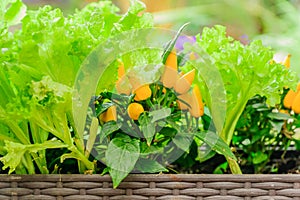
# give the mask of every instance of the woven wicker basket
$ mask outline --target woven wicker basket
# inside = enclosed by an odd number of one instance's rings
[[[129,200],[141,200],[145,199],[160,200],[170,200],[174,199],[183,200],[215,200],[264,199],[269,200],[273,199],[288,200],[300,200],[300,175],[208,175],[181,174],[177,175],[131,175],[124,180],[117,189],[112,189],[112,183],[109,176],[91,175],[0,175],[0,200],[11,199],[50,200],[89,200],[93,199],[112,200],[126,199]]]

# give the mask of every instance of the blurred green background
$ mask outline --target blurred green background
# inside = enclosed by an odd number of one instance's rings
[[[185,32],[187,34],[194,35],[200,32],[204,26],[210,26],[219,24],[227,26],[228,35],[240,40],[245,43],[254,39],[259,39],[263,40],[264,44],[272,47],[279,54],[275,57],[279,60],[289,53],[292,55],[291,60],[291,69],[295,71],[300,75],[300,0],[143,0],[147,7],[147,11],[153,13],[156,26],[173,29],[177,30],[184,22],[191,22]],[[66,14],[72,13],[75,9],[79,9],[83,7],[88,3],[96,0],[24,0],[30,9],[35,9],[40,6],[48,4],[63,9]],[[119,13],[124,13],[128,8],[130,0],[111,0],[121,9]]]

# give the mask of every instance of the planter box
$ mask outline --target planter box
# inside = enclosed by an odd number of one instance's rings
[[[0,200],[10,199],[51,200],[89,200],[93,199],[108,200],[117,200],[121,199],[136,200],[150,199],[155,200],[170,200],[174,199],[183,200],[219,200],[260,199],[271,200],[275,199],[286,200],[300,200],[300,175],[237,175],[225,174],[227,175],[181,174],[176,175],[172,174],[156,175],[134,174],[129,176],[121,183],[117,189],[113,189],[111,180],[109,176],[91,175],[0,175]]]

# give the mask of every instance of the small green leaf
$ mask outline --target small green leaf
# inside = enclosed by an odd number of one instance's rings
[[[198,148],[198,152],[197,161],[198,159],[201,163],[202,162],[206,161],[210,159],[216,155],[216,152],[212,150],[210,146],[205,143],[200,147],[203,147],[204,146],[203,150],[202,148]]]
[[[181,133],[177,133],[175,137],[174,137],[172,141],[176,144],[177,148],[178,147],[187,153],[189,153],[190,148],[190,144],[191,145],[193,140],[193,136],[185,132],[179,132]]]
[[[166,137],[171,137],[172,138],[176,135],[177,131],[175,128],[168,127],[164,127],[160,130],[160,134],[161,134]]]
[[[146,139],[148,147],[149,145],[150,147],[153,138],[156,132],[155,127],[155,126],[151,121],[147,114],[145,113],[143,113],[139,118],[139,120],[138,120],[140,124],[141,128],[141,130],[143,134]]]
[[[169,117],[171,113],[171,109],[169,108],[161,108],[163,109],[156,110],[149,112],[149,116],[152,117],[151,122],[152,123],[153,123],[162,119]]]
[[[175,45],[178,38],[183,30],[189,23],[185,23],[185,24],[181,26],[181,27],[178,31],[174,38],[168,43],[162,55],[162,58],[163,62],[162,62],[164,65],[169,55],[173,49]]]
[[[114,105],[114,104],[110,102],[107,102],[100,105],[96,105],[95,107],[96,107],[95,113],[97,117],[98,116],[103,113],[110,107]]]
[[[160,146],[154,145],[149,146],[145,143],[147,142],[143,142],[140,144],[140,148],[141,156],[144,156],[146,158],[148,155],[159,154],[164,152],[164,146]]]
[[[105,175],[105,174],[109,173],[109,168],[105,167],[107,168],[104,168],[101,174],[101,175]]]
[[[295,132],[292,136],[292,138],[296,140],[300,141],[300,129],[298,128],[293,131]]]
[[[278,121],[280,122],[276,121],[270,121],[270,122],[275,130],[279,133],[282,129],[283,126],[285,122],[283,121]]]
[[[117,134],[115,138],[111,140],[111,141],[108,146],[108,148],[105,155],[107,163],[106,164],[108,168],[109,166],[109,172],[112,178],[113,182],[113,187],[116,188],[125,177],[133,170],[136,163],[139,157],[140,153],[139,141],[134,139],[132,139],[128,136],[123,134]]]
[[[293,119],[293,117],[292,117],[288,114],[277,112],[274,112],[270,113],[266,116],[272,119],[280,120],[284,120]]]
[[[213,132],[209,131],[205,132],[196,132],[195,135],[197,137],[204,142],[209,145],[212,149],[218,153],[234,160],[237,160],[235,156],[232,152],[230,148],[222,139],[222,138]]]
[[[89,157],[90,154],[94,145],[98,131],[98,125],[99,127],[98,119],[95,117],[93,117],[92,120],[89,132],[89,136],[86,144],[85,156],[88,157]]]
[[[168,170],[156,161],[154,160],[140,158],[137,162],[135,168],[139,171],[143,173],[151,173],[164,172],[168,172]]]
[[[104,123],[102,127],[101,134],[101,136],[106,137],[113,133],[114,132],[120,129],[121,125],[114,121],[107,121],[109,122]]]
[[[255,153],[253,153],[252,157],[253,155],[253,164],[258,164],[263,162],[268,159],[268,155],[260,151],[259,151]]]
[[[213,174],[224,174],[224,173],[228,168],[228,164],[229,163],[225,162],[223,163],[216,167],[216,168],[213,172]]]

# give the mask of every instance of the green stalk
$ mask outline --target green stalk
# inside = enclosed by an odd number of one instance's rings
[[[62,133],[61,133],[58,131],[53,127],[52,127],[47,123],[43,120],[41,120],[40,116],[35,115],[32,119],[31,117],[31,120],[44,130],[49,132],[53,134],[56,137],[62,140],[63,138]]]
[[[25,166],[27,170],[28,174],[35,174],[35,169],[32,158],[31,157],[29,153],[25,153],[23,157],[22,156],[22,161]]]
[[[45,154],[45,150],[37,152],[42,155],[38,155],[37,153],[30,153],[30,154],[33,158],[33,159],[35,162],[38,168],[42,174],[49,174],[49,169],[48,171],[47,164]]]
[[[247,101],[243,100],[245,101],[240,101],[234,108],[226,117],[226,119],[224,127],[220,135],[223,140],[229,145],[232,139],[236,125],[247,103]]]
[[[10,120],[8,120],[5,122],[6,124],[9,128],[15,135],[19,140],[21,143],[26,144],[30,144],[30,140],[26,136],[23,131],[16,123],[17,122],[13,122]]]
[[[34,143],[41,143],[45,142],[48,138],[48,132],[42,130],[34,123],[30,121],[29,122],[31,135]],[[42,151],[38,151],[38,153],[31,153],[32,158],[33,157],[36,164],[42,174],[49,174],[49,170],[47,169],[46,152],[45,150],[40,150]]]
[[[48,173],[47,167],[45,170],[46,162],[44,159],[45,159],[45,156],[43,156],[44,158],[42,162],[40,155],[39,157],[37,153],[26,154],[24,156],[23,164],[26,168],[28,173],[32,173],[31,174],[35,173],[35,171],[33,161],[35,161],[37,165],[37,166],[41,172],[42,173]],[[22,129],[14,122],[10,121],[6,121],[7,126],[9,127],[18,139],[20,141],[16,141],[14,142],[19,142],[26,145],[31,144],[29,138],[27,137],[26,136]],[[23,173],[24,173],[24,170],[18,170],[15,172]],[[12,140],[10,141],[15,141],[13,140]],[[31,154],[32,158],[30,156]]]
[[[64,143],[70,145],[73,143],[71,135],[67,122],[67,118],[65,114],[60,115],[62,116],[52,117],[52,120],[55,127],[55,129],[53,126],[53,129],[59,130],[55,132],[60,132],[61,138],[59,139],[63,140]]]
[[[84,144],[83,140],[80,136],[80,134],[78,134],[78,132],[75,127],[76,127],[74,121],[74,120],[71,113],[67,112],[67,119],[69,119],[69,124],[70,122],[71,127],[73,127],[74,135],[74,140],[73,138],[75,145],[79,151],[84,152]]]
[[[247,101],[245,100],[241,100],[234,108],[230,113],[230,114],[226,116],[226,119],[224,127],[220,135],[221,138],[229,145],[230,145],[235,129],[237,123],[247,103]],[[238,161],[233,160],[230,158],[226,157],[228,163],[231,170],[233,174],[242,174],[242,172],[237,162]]]
[[[15,172],[17,174],[28,174],[28,171],[26,169],[26,165],[25,167],[22,161],[21,161],[19,165],[16,167]]]
[[[80,173],[84,173],[86,169],[90,170],[94,170],[94,163],[89,160],[88,159],[84,154],[84,151],[83,153],[79,151],[76,147],[76,146],[73,145],[73,146],[68,149],[71,150],[76,156],[77,154],[78,161],[80,161],[80,169],[79,167]]]
[[[31,121],[28,122],[29,124],[31,136],[33,140],[34,143],[41,143],[45,142],[48,138],[49,133],[45,131],[41,131],[41,130],[36,123],[34,123]]]
[[[63,115],[57,118],[58,119],[53,119],[53,121],[56,126],[60,126],[64,136],[63,139],[64,143],[69,144],[67,145],[72,145],[71,150],[71,151],[77,155],[78,155],[78,168],[80,173],[84,173],[87,169],[94,169],[94,164],[87,159],[89,158],[85,156],[85,149],[83,141],[83,138],[81,138],[75,139],[75,141],[76,147],[73,143],[73,140],[67,123],[64,123],[68,121],[67,116],[68,115],[63,114]]]
[[[83,138],[81,138],[81,136],[78,132],[75,127],[76,127],[73,119],[71,114],[69,113],[68,112],[66,118],[70,120],[69,121],[74,130],[74,139],[75,146],[73,145],[75,147],[71,147],[71,149],[76,149],[76,152],[78,152],[83,155],[84,155],[85,150]],[[84,159],[86,163],[84,163],[81,159],[77,159],[77,161],[78,169],[80,173],[84,173],[85,170],[88,169],[89,163],[90,161],[84,156],[85,157]]]

